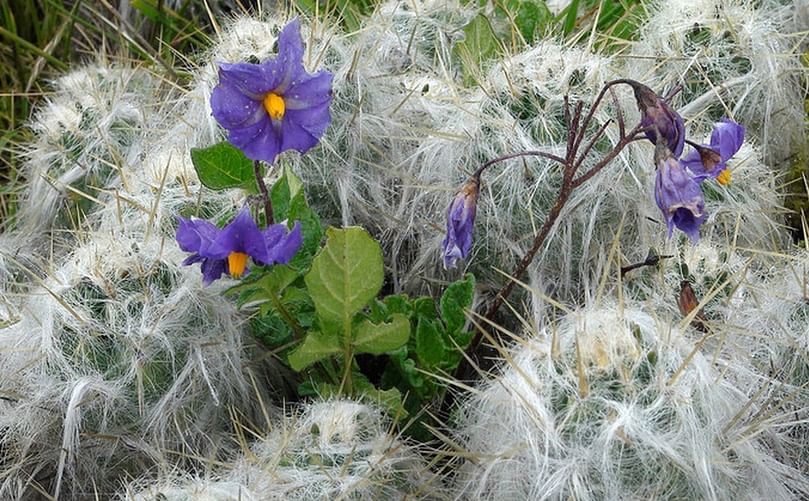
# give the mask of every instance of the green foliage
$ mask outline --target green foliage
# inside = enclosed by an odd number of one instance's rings
[[[312,267],[305,280],[309,291],[312,296],[323,329],[329,332],[347,334],[350,329],[353,316],[372,300],[381,288],[384,278],[381,248],[364,229],[356,227],[342,229],[330,228],[327,232],[327,243],[312,263]]]
[[[389,353],[389,360],[382,377],[381,386],[388,389],[397,388],[406,396],[404,407],[413,415],[444,393],[446,385],[433,375],[446,376],[456,369],[462,358],[461,352],[467,348],[474,334],[464,329],[466,321],[466,311],[471,307],[474,294],[475,278],[469,273],[463,279],[450,285],[444,292],[440,300],[438,310],[432,298],[426,297],[411,299],[404,295],[390,296],[381,301],[377,301],[371,312],[372,320],[379,321],[397,315],[408,315],[414,334],[405,345]],[[428,439],[430,435],[424,424],[427,417],[423,416],[414,422],[408,432],[417,438]]]
[[[228,294],[235,296],[238,307],[256,309],[258,315],[251,320],[254,334],[265,345],[281,355],[293,370],[305,373],[310,379],[298,389],[301,396],[316,394],[327,396],[347,393],[358,398],[374,401],[387,408],[392,415],[406,416],[399,388],[376,388],[354,363],[354,355],[363,353],[381,355],[399,349],[409,341],[411,330],[409,315],[413,311],[410,303],[392,295],[388,301],[391,309],[380,316],[364,313],[367,306],[373,313],[385,278],[380,245],[362,228],[328,229],[326,244],[319,250],[324,231],[317,216],[308,205],[301,182],[288,167],[270,191],[276,218],[301,222],[304,244],[295,259],[288,265],[258,267],[238,285],[229,289]],[[448,299],[448,309],[453,309],[454,296]],[[237,175],[226,174],[225,179],[231,179]]]
[[[342,353],[343,347],[340,337],[332,334],[328,334],[315,330],[310,330],[298,348],[291,352],[288,357],[288,362],[291,368],[299,372],[310,365],[314,363]]]
[[[323,228],[319,216],[310,208],[306,199],[301,180],[287,166],[282,176],[273,186],[270,192],[275,220],[287,220],[291,223],[295,221],[300,222],[303,236],[303,246],[290,265],[300,269],[306,269],[319,248],[324,235]]]
[[[497,55],[499,44],[497,36],[494,31],[488,17],[483,14],[477,14],[464,28],[464,40],[455,45],[454,50],[455,55],[460,59],[464,80],[467,85],[472,85],[482,76],[481,72],[485,71],[485,64]]]
[[[410,326],[407,317],[401,314],[394,314],[389,322],[384,322],[379,324],[375,324],[367,320],[363,320],[355,328],[353,343],[355,352],[360,353],[366,353],[378,355],[395,350],[406,343],[410,335]]]
[[[642,0],[572,0],[570,4],[557,15],[554,21],[561,26],[563,36],[569,37],[579,37],[583,38],[593,32],[598,35],[599,45],[606,49],[616,46],[622,41],[634,40],[642,23],[645,19],[646,13]],[[592,29],[595,21],[595,30]]]
[[[321,17],[335,17],[341,22],[348,33],[352,33],[359,30],[364,17],[370,14],[373,10],[380,2],[379,0],[332,0],[328,1],[318,0],[294,0],[293,3],[299,10],[313,16],[318,13]]]
[[[553,17],[545,2],[541,0],[510,0],[505,3],[507,13],[518,29],[523,41],[529,45],[539,40],[552,23]]]
[[[384,277],[381,248],[363,228],[352,227],[343,229],[328,228],[326,244],[313,261],[310,271],[305,275],[305,283],[315,306],[317,330],[310,331],[300,346],[289,355],[290,367],[299,371],[311,364],[342,352],[344,357],[344,363],[349,363],[355,353],[381,354],[395,349],[407,342],[410,334],[410,325],[402,314],[393,315],[389,322],[372,322],[357,315],[380,291]]]
[[[241,188],[251,193],[259,193],[254,170],[254,163],[245,156],[243,152],[227,141],[224,141],[206,148],[192,148],[190,153],[193,164],[201,183],[208,188],[215,190],[220,190],[234,188]]]

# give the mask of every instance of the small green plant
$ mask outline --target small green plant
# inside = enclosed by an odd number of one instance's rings
[[[410,298],[402,294],[379,297],[385,278],[381,247],[364,229],[357,227],[323,229],[319,217],[308,205],[301,180],[287,167],[268,193],[275,220],[294,221],[301,225],[302,241],[300,249],[288,263],[254,267],[242,282],[227,291],[241,309],[255,313],[250,325],[257,339],[301,375],[300,397],[313,395],[330,396],[347,395],[380,403],[394,416],[401,417],[419,412],[445,389],[445,385],[430,374],[450,373],[456,369],[473,335],[464,329],[466,322],[465,310],[472,306],[475,278],[470,274],[447,288],[438,303],[431,297]],[[252,163],[234,146],[224,141],[208,148],[193,150],[191,157],[201,182],[210,189],[219,190],[238,188],[250,193],[261,192]],[[384,357],[383,369],[364,369],[357,361],[357,354]]]

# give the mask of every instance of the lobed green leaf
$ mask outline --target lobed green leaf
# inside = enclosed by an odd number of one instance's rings
[[[314,259],[310,270],[304,279],[313,301],[324,332],[346,336],[350,333],[353,317],[377,295],[383,284],[384,274],[382,255],[380,245],[363,229],[356,226],[342,229],[331,228],[327,229],[327,243]]]

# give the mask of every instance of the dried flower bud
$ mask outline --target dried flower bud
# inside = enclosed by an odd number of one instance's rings
[[[658,132],[662,137],[675,158],[679,157],[683,150],[685,138],[684,122],[681,116],[670,108],[663,99],[648,87],[638,82],[631,82],[641,116],[641,125],[650,129],[646,131],[646,137],[656,145],[658,141]]]
[[[480,189],[480,177],[476,175],[469,179],[455,196],[447,211],[447,234],[442,244],[444,261],[444,265],[447,269],[456,267],[456,262],[460,259],[467,257],[471,249],[472,239],[477,202]]]

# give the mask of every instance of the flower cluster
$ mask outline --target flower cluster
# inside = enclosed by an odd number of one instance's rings
[[[703,197],[700,184],[707,179],[715,179],[724,186],[730,182],[730,171],[725,163],[740,149],[744,139],[745,128],[729,118],[715,124],[709,145],[698,145],[685,140],[683,119],[649,88],[636,82],[632,82],[636,98],[642,116],[641,124],[646,130],[646,137],[655,144],[655,163],[657,167],[655,187],[655,199],[665,219],[670,238],[675,226],[686,234],[693,241],[698,240],[700,227],[706,218]],[[685,142],[694,148],[680,159]]]
[[[641,131],[655,146],[655,161],[657,168],[655,187],[655,199],[665,219],[670,239],[674,226],[681,230],[694,242],[699,238],[699,229],[706,219],[705,204],[700,184],[711,178],[724,185],[730,183],[730,172],[726,163],[740,149],[744,139],[745,128],[731,119],[724,119],[715,125],[709,144],[700,145],[686,140],[684,120],[664,99],[647,86],[633,80],[621,79],[606,84],[605,90],[612,85],[621,83],[632,87],[641,116],[640,124],[634,131]],[[582,159],[576,160],[577,151],[568,151],[567,160],[540,152],[523,152],[499,158],[486,163],[458,192],[447,210],[447,229],[442,245],[444,268],[454,268],[459,260],[467,257],[471,249],[477,200],[480,188],[480,173],[494,163],[521,155],[540,155],[563,163],[567,185],[561,190],[558,202],[563,204],[572,186],[576,167]],[[570,130],[573,144],[581,144],[574,139],[579,132],[582,136],[587,129],[586,122],[581,131]],[[617,151],[637,137],[622,138]],[[693,148],[681,158],[686,142]],[[579,179],[586,179],[589,175],[584,175]],[[578,123],[578,117],[571,122]]]
[[[243,151],[248,158],[273,163],[279,153],[292,149],[304,153],[316,145],[330,123],[329,107],[332,97],[331,90],[333,75],[325,70],[312,74],[307,73],[302,64],[303,46],[299,21],[296,17],[280,32],[278,39],[278,57],[256,64],[241,62],[233,64],[219,63],[219,84],[212,90],[211,105],[214,118],[229,132],[227,140]]]
[[[179,217],[179,225],[176,235],[176,239],[182,251],[194,253],[183,261],[184,266],[200,262],[204,285],[208,285],[225,273],[237,279],[249,271],[247,263],[249,257],[258,265],[287,264],[302,246],[302,236],[300,224],[296,223],[291,231],[283,223],[271,225],[264,230],[259,230],[246,205],[230,223],[221,230],[208,221],[198,219],[194,220]]]
[[[219,84],[212,90],[211,107],[213,116],[228,132],[228,141],[254,161],[274,162],[279,153],[292,149],[304,153],[316,145],[330,123],[329,107],[332,97],[331,90],[333,75],[325,70],[310,75],[304,68],[302,61],[304,49],[297,17],[284,27],[278,37],[278,56],[258,64],[239,62],[234,64],[219,63]],[[182,264],[200,263],[205,286],[227,274],[237,279],[248,272],[248,258],[260,266],[289,262],[303,244],[300,223],[296,222],[291,232],[285,224],[271,224],[260,231],[246,205],[234,219],[221,230],[208,221],[180,218],[176,238],[181,250],[193,253]],[[263,194],[266,207],[271,207],[268,192],[256,167],[256,180]],[[268,223],[272,223],[271,209],[267,208]]]

